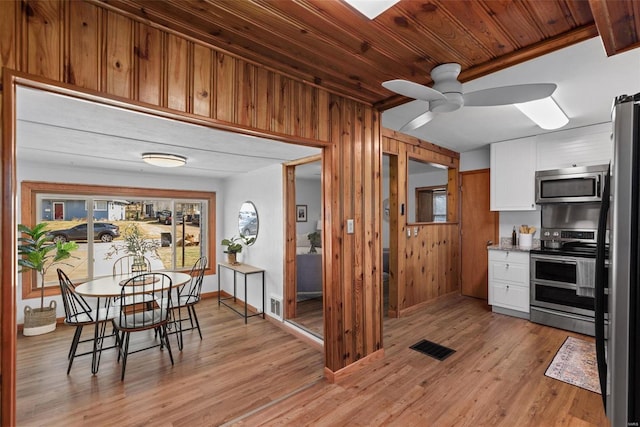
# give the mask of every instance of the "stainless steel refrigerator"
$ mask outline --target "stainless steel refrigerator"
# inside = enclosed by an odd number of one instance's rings
[[[640,421],[640,333],[640,93],[632,96],[621,96],[616,98],[612,114],[614,153],[609,175],[605,179],[602,208],[600,213],[597,250],[595,310],[596,330],[596,349],[603,401],[606,413],[613,427],[638,426]],[[609,261],[606,265],[606,232],[609,225]]]

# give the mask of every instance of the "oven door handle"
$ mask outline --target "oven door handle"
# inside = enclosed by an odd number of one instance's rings
[[[570,289],[576,291],[577,291],[577,286],[578,285],[569,283],[561,282],[556,282],[537,279],[533,278],[535,279],[531,282],[533,286],[538,285],[549,287],[559,288],[566,289]]]
[[[573,259],[563,259],[544,257],[540,257],[535,255],[531,255],[531,260],[532,262],[541,261],[560,264],[566,264],[577,265],[577,261]]]

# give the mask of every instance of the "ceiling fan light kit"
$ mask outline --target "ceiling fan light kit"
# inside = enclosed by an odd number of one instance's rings
[[[564,126],[569,122],[568,118],[552,97],[547,97],[545,98],[524,103],[518,103],[514,104],[518,109],[541,128],[547,130],[551,130],[560,128]]]
[[[143,153],[142,156],[143,161],[151,165],[161,167],[177,167],[182,166],[186,164],[186,157],[178,155],[163,153]]]
[[[525,110],[538,109],[559,112],[566,121],[559,120],[538,122],[522,109],[520,109],[543,129],[555,129],[568,123],[568,119],[550,96],[556,90],[556,85],[541,83],[496,87],[467,93],[463,93],[462,84],[458,79],[461,69],[460,63],[447,63],[435,67],[431,72],[431,77],[433,81],[433,88],[406,80],[399,79],[382,82],[382,86],[389,90],[404,96],[428,102],[428,107],[427,111],[412,119],[399,129],[402,131],[411,131],[423,126],[434,118],[437,113],[446,113],[458,110],[464,106],[474,107],[479,106],[524,105]],[[539,107],[531,101],[545,101],[544,107]],[[539,116],[534,113],[534,118]]]

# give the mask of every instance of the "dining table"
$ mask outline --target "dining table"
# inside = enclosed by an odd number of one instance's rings
[[[84,297],[89,297],[96,298],[96,312],[91,372],[95,375],[98,371],[104,335],[104,326],[100,332],[100,323],[109,319],[107,318],[101,319],[97,314],[103,312],[106,317],[109,312],[111,303],[113,299],[122,296],[123,285],[130,279],[141,274],[139,273],[133,273],[131,274],[124,274],[101,277],[90,280],[75,287],[75,292]],[[191,275],[183,272],[169,271],[159,271],[154,273],[167,275],[171,280],[172,288],[179,288],[191,280]],[[101,311],[101,303],[105,310]]]

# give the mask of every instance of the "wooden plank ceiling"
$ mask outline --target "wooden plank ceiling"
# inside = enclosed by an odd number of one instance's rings
[[[611,55],[640,46],[640,2],[636,0],[525,0],[521,1],[499,0],[403,0],[371,22],[340,0],[103,0],[106,4],[224,49],[231,53],[264,65],[272,69],[385,109],[408,101],[380,87],[382,82],[396,77],[430,85],[429,71],[438,64],[456,62],[462,65],[461,82],[468,81],[601,34],[607,54]]]

